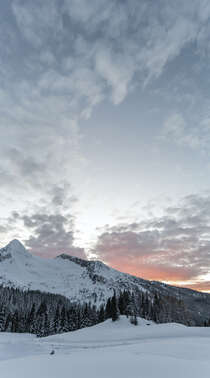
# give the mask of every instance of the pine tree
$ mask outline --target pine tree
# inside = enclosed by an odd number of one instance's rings
[[[6,314],[5,307],[3,306],[1,307],[0,316],[0,332],[4,331],[5,330]]]
[[[115,321],[119,319],[119,310],[117,304],[117,300],[116,295],[115,293],[111,300],[111,315],[112,321]]]
[[[10,313],[9,313],[6,318],[5,326],[5,330],[6,332],[10,332],[11,330],[12,317],[11,317]]]
[[[65,305],[63,305],[61,312],[61,319],[60,324],[61,332],[67,332],[68,330],[68,320],[67,313]]]
[[[118,302],[118,307],[121,315],[125,314],[125,311],[126,307],[124,297],[124,293],[120,292],[120,294]]]
[[[12,318],[12,321],[11,332],[18,332],[19,330],[19,326],[18,328],[19,324],[19,320],[18,311],[16,310]]]
[[[26,321],[26,328],[28,332],[30,332],[34,333],[35,329],[34,323],[35,319],[35,303],[33,303],[31,310],[28,317]]]
[[[105,314],[104,307],[105,306],[101,305],[98,317],[99,324],[100,322],[104,322],[105,318]]]
[[[136,326],[138,325],[138,320],[136,314],[134,316],[133,314],[130,318],[130,323]]]
[[[55,334],[59,332],[60,330],[60,321],[59,323],[60,317],[60,308],[58,304],[57,306],[56,311],[54,319],[54,332]]]
[[[106,305],[105,311],[105,315],[106,319],[110,318],[112,317],[111,310],[111,298],[108,298]]]
[[[44,327],[43,336],[48,336],[49,334],[50,325],[49,324],[48,316],[47,311],[44,316]]]

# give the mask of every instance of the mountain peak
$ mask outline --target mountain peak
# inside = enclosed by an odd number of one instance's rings
[[[21,257],[19,256],[26,257],[31,256],[31,254],[27,252],[24,246],[19,240],[15,239],[14,239],[1,249],[0,250],[0,261],[10,258]]]
[[[12,253],[19,254],[29,255],[29,254],[26,250],[24,246],[19,240],[15,239],[13,239],[5,248]]]
[[[22,250],[24,249],[25,251],[25,249],[24,245],[17,239],[14,239],[8,243],[7,247],[18,250],[22,249],[21,250]]]

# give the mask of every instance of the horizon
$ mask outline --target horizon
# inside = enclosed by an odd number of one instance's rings
[[[0,235],[0,248],[13,239],[22,240],[27,249],[34,254],[46,258],[54,258],[57,252],[88,259],[95,258],[118,270],[146,279],[194,289],[210,293],[210,155],[209,151],[210,133],[210,80],[209,69],[210,57],[209,38],[210,4],[207,0],[170,3],[166,0],[149,1],[89,0],[11,0],[0,5],[2,21],[0,25],[0,99],[1,103],[0,124],[0,206],[1,210]]]

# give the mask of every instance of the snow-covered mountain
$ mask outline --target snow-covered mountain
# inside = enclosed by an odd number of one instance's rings
[[[5,247],[0,250],[0,283],[4,286],[16,287],[23,289],[37,290],[64,295],[73,301],[79,301],[84,302],[93,301],[97,304],[102,302],[113,295],[113,290],[119,290],[125,288],[130,289],[138,287],[140,290],[144,290],[140,280],[126,274],[120,272],[111,268],[99,261],[90,261],[79,259],[79,258],[63,254],[53,259],[46,259],[30,254],[18,240],[13,240]]]
[[[170,302],[182,300],[189,316],[189,321],[195,321],[200,323],[210,317],[210,295],[194,291],[189,289],[179,288],[164,284],[159,282],[149,281],[127,274],[123,273],[111,268],[99,261],[89,261],[63,254],[53,259],[46,259],[36,256],[30,254],[18,240],[14,240],[5,247],[0,250],[0,285],[19,288],[23,290],[38,290],[44,292],[60,294],[75,302],[91,302],[97,306],[107,301],[107,299],[113,295],[114,291],[118,292],[125,289],[135,292],[147,292],[152,297],[157,292]]]

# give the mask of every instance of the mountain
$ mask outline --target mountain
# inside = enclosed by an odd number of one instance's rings
[[[180,288],[172,286],[159,282],[145,280],[131,275],[120,272],[110,267],[99,261],[90,261],[63,254],[53,259],[46,259],[36,256],[30,254],[18,240],[13,240],[5,247],[0,250],[0,285],[7,287],[18,288],[22,290],[40,290],[38,291],[63,295],[73,302],[90,302],[98,307],[102,304],[105,304],[108,298],[112,296],[115,291],[118,294],[124,290],[132,292],[137,296],[143,293],[147,295],[147,299],[153,303],[156,295],[163,299],[165,306],[162,313],[161,321],[179,321],[185,324],[202,324],[210,318],[210,295],[184,288]]]
[[[113,290],[119,291],[121,289],[135,289],[137,285],[139,289],[144,290],[139,280],[135,282],[135,278],[126,274],[117,271],[111,268],[99,261],[91,261],[79,259],[79,258],[63,254],[53,259],[46,259],[36,256],[30,254],[18,240],[14,240],[5,247],[0,250],[0,283],[4,286],[14,287],[23,289],[36,290],[64,295],[72,301],[87,302],[91,301],[98,305],[113,295]]]

